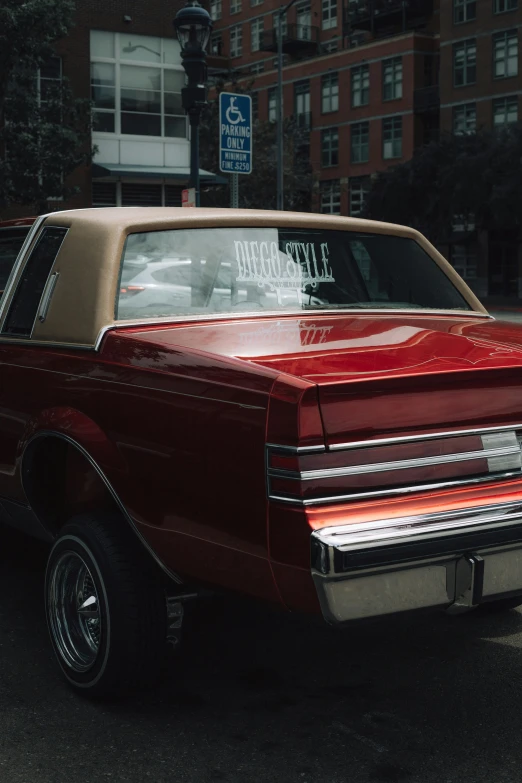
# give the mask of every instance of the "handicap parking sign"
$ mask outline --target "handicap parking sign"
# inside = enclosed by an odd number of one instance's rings
[[[226,93],[222,92],[219,97],[220,152],[220,171],[237,174],[250,174],[252,170],[252,102],[251,97],[247,95]]]

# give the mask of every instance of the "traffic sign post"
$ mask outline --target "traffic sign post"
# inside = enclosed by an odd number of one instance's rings
[[[249,95],[220,93],[219,108],[220,142],[220,171],[231,174],[231,207],[238,207],[238,174],[251,174],[252,170],[253,141],[252,136],[252,101]]]

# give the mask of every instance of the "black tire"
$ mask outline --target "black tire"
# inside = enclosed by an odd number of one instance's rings
[[[512,610],[522,605],[522,595],[513,597],[485,602],[479,606],[482,610],[488,613],[500,613],[506,611]]]
[[[86,514],[72,519],[62,530],[50,553],[45,576],[45,603],[47,622],[52,646],[59,665],[67,681],[77,690],[94,697],[117,696],[131,690],[152,684],[162,670],[165,656],[167,615],[165,595],[155,568],[123,521],[117,516]]]

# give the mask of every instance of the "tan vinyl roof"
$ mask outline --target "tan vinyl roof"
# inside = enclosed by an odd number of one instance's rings
[[[180,228],[251,226],[255,227],[290,225],[294,227],[332,229],[397,235],[416,239],[452,280],[475,311],[486,312],[480,303],[458,276],[451,265],[415,230],[397,225],[330,215],[259,210],[210,209],[202,208],[123,208],[119,207],[63,211],[50,214],[45,220],[44,226],[61,226],[70,228],[62,245],[53,268],[60,276],[53,295],[47,318],[43,323],[37,322],[32,336],[34,340],[90,347],[96,345],[100,331],[115,323],[114,317],[122,254],[126,237],[132,233]]]

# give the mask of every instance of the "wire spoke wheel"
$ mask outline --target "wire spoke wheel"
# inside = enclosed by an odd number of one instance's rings
[[[87,564],[79,553],[70,551],[63,553],[55,563],[49,585],[48,612],[50,629],[56,649],[66,665],[77,673],[86,672],[95,664],[99,651],[103,631],[98,592],[94,580]]]

